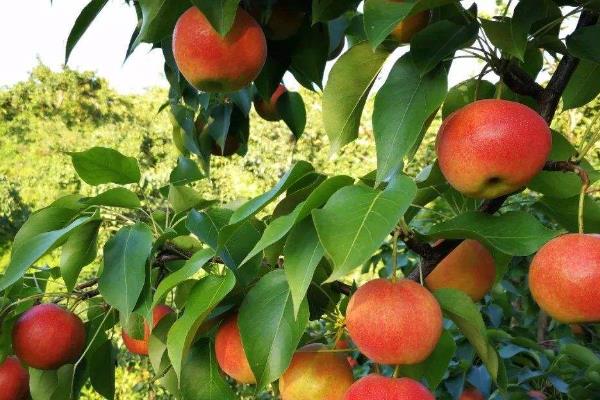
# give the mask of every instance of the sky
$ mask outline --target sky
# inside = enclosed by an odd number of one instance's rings
[[[0,37],[5,38],[3,45],[4,61],[0,68],[0,86],[7,86],[26,79],[30,71],[38,64],[38,60],[55,70],[60,69],[64,62],[66,40],[74,22],[88,0],[54,0],[51,5],[50,0],[2,0],[0,4]],[[123,61],[130,37],[136,24],[135,10],[122,0],[110,0],[75,48],[69,61],[69,67],[78,70],[92,70],[108,80],[113,88],[122,93],[140,93],[151,86],[168,86],[163,72],[163,61],[161,52],[157,50],[151,51],[149,45],[140,45],[125,64]],[[452,85],[477,74],[482,67],[472,60],[458,60],[454,64],[448,81]],[[495,7],[495,0],[477,0],[480,9],[491,14]],[[293,85],[287,78],[286,83]]]

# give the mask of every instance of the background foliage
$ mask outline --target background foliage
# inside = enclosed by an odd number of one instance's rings
[[[155,88],[140,96],[126,96],[113,92],[105,80],[89,72],[64,71],[54,72],[40,64],[32,72],[28,80],[0,91],[0,266],[8,264],[8,247],[15,233],[31,212],[46,205],[59,196],[76,192],[91,196],[104,188],[82,184],[71,165],[67,151],[79,151],[95,146],[111,147],[141,160],[143,175],[143,196],[153,196],[169,175],[177,157],[171,142],[172,125],[166,113],[157,113],[166,92]],[[339,157],[328,159],[328,141],[322,125],[320,98],[317,94],[302,91],[308,110],[308,124],[305,134],[295,145],[284,123],[267,123],[252,114],[252,136],[247,156],[228,159],[214,157],[211,178],[194,184],[205,196],[225,203],[248,199],[268,190],[296,159],[309,159],[319,171],[360,177],[375,168],[373,131],[366,118],[362,121],[358,140],[343,148]],[[528,259],[516,257],[506,278],[493,292],[494,300],[488,300],[483,309],[488,323],[496,328],[507,322],[508,308],[513,301],[523,302],[525,319],[510,322],[516,330],[529,331],[535,324],[534,311],[523,286]],[[155,382],[148,361],[120,350],[118,357],[117,382],[117,398],[128,399],[170,398]],[[536,380],[536,367],[548,362],[543,351],[533,352],[526,343],[505,343],[500,349],[500,355],[508,358],[521,352],[523,381],[535,388],[560,387],[563,378],[553,374],[549,379]],[[562,112],[553,125],[575,143],[600,108],[600,104],[593,102],[584,109]],[[459,342],[459,352],[453,370],[464,368],[472,382],[483,383],[487,379],[482,366],[470,367],[468,349]],[[435,128],[440,123],[437,118],[408,172],[415,175],[431,158]],[[424,223],[460,211],[461,205],[441,199],[431,207],[432,211],[418,216]],[[575,338],[564,325],[554,329],[549,340],[595,343],[596,331],[588,330],[585,336]],[[530,192],[511,199],[512,208],[530,210],[535,199]],[[406,266],[415,262],[414,256],[404,250],[400,255],[400,264]],[[385,268],[379,273],[385,274],[391,253],[383,248],[383,259],[376,264]],[[58,265],[58,254],[53,253],[43,259],[41,264]],[[317,337],[323,334],[323,326],[311,326],[310,334]],[[590,159],[595,168],[599,168],[598,153],[592,153]],[[240,388],[242,398],[253,398],[250,389]],[[84,392],[88,398],[99,398],[88,388]],[[365,116],[369,116],[373,101],[368,101]],[[365,373],[365,366],[358,366],[356,374]],[[372,275],[368,270],[363,276],[354,276],[360,280]],[[97,264],[92,264],[85,271],[95,271]],[[556,399],[562,396],[555,390]]]

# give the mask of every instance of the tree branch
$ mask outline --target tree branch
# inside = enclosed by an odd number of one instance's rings
[[[563,56],[555,72],[543,92],[542,97],[538,100],[540,104],[540,113],[545,120],[550,123],[554,116],[561,97],[569,81],[580,61],[579,59],[569,54]],[[575,32],[585,27],[595,25],[598,20],[598,14],[590,11],[583,11],[580,16]]]
[[[547,161],[545,164],[543,169],[546,171],[553,171],[571,173],[575,173],[581,178],[582,184],[586,187],[590,185],[590,181],[589,176],[586,170],[581,167],[574,162],[570,161]]]
[[[541,100],[544,90],[544,88],[540,85],[524,70],[513,61],[511,60],[499,60],[493,67],[494,71],[501,77],[503,82],[514,92],[518,94],[531,97],[537,101]]]
[[[579,63],[579,59],[567,54],[561,60],[548,84],[545,88],[540,85],[525,71],[515,63],[510,60],[500,60],[492,66],[497,74],[501,77],[504,83],[515,93],[532,97],[538,102],[540,114],[546,121],[550,125],[554,117],[562,95],[568,83]],[[407,278],[417,281],[430,274],[441,261],[463,241],[459,240],[446,240],[435,246],[420,242],[413,235],[405,240],[407,247],[422,257],[421,267],[411,272]],[[589,178],[586,171],[575,163],[568,161],[548,161],[543,168],[547,171],[559,171],[577,173],[580,177],[584,185],[589,184]],[[478,211],[489,214],[493,214],[499,210],[510,195],[506,195],[501,197],[484,202]],[[595,25],[598,21],[598,14],[587,10],[581,13],[575,32],[587,26]]]

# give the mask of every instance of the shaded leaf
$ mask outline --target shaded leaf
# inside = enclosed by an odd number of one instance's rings
[[[308,323],[309,316],[308,305],[304,301],[297,316],[295,319],[290,290],[283,270],[276,270],[265,275],[247,294],[240,309],[238,320],[243,346],[252,370],[257,380],[258,389],[264,388],[268,384],[278,379],[288,367],[294,353]]]
[[[204,249],[197,252],[179,269],[165,277],[159,284],[155,292],[152,307],[153,308],[160,303],[163,302],[168,293],[178,285],[187,280],[201,270],[204,265],[214,256],[215,252],[211,249]]]
[[[565,110],[571,109],[583,106],[593,100],[600,92],[600,63],[585,60],[581,60],[568,83],[563,95],[563,105]]]
[[[190,3],[186,0],[138,0],[142,11],[142,25],[139,34],[131,47],[134,48],[142,42],[151,43],[159,42],[172,34],[176,21],[182,13],[190,7]]]
[[[221,36],[225,36],[230,30],[234,22],[240,0],[190,0],[206,17],[213,27]]]
[[[575,233],[579,231],[578,219],[579,203],[579,195],[565,199],[561,199],[544,196],[534,205],[551,217],[564,228],[570,232]],[[584,200],[584,231],[587,233],[595,233],[600,231],[600,206],[595,199],[587,195]]]
[[[216,358],[212,343],[207,339],[201,339],[191,348],[189,353],[185,360],[182,370],[180,388],[183,400],[235,400],[237,397],[228,383],[221,374]]]
[[[107,399],[115,399],[115,378],[116,356],[116,349],[110,340],[106,340],[92,353],[87,357],[88,361],[88,369],[90,376],[90,382],[95,391]]]
[[[63,246],[61,255],[60,266],[61,276],[66,286],[68,292],[72,291],[77,281],[80,272],[83,267],[91,263],[96,258],[98,231],[102,222],[95,220],[75,228]]]
[[[450,89],[442,107],[442,118],[445,119],[454,112],[471,103],[477,100],[494,98],[496,90],[495,85],[487,80],[469,79],[455,86]]]
[[[294,183],[300,179],[300,178],[314,170],[311,164],[305,161],[297,161],[292,167],[279,181],[271,190],[245,203],[234,212],[229,222],[230,224],[234,224],[243,220],[255,214],[281,194]]]
[[[443,5],[455,2],[457,0],[417,0],[409,2],[398,2],[386,0],[366,0],[364,7],[365,31],[370,43],[373,48],[377,48],[382,43],[398,24],[408,17],[423,11]]]
[[[187,211],[193,208],[199,210],[206,208],[216,203],[216,201],[203,199],[200,193],[190,187],[184,186],[176,186],[171,184],[169,188],[168,200],[176,213]]]
[[[594,25],[581,28],[568,37],[566,42],[569,52],[574,56],[578,58],[598,63],[600,63],[600,49],[598,45],[600,41],[600,25]]]
[[[448,20],[443,20],[429,25],[421,31],[415,34],[411,41],[411,52],[415,64],[423,75],[434,69],[439,63],[455,53],[457,50],[468,46],[476,39],[479,28],[478,22],[474,22],[467,24],[457,24]]]
[[[281,96],[276,103],[277,107],[277,111],[285,123],[290,129],[295,138],[298,140],[305,130],[306,122],[306,111],[304,102],[301,95],[298,93],[288,91]]]
[[[92,0],[86,5],[77,18],[67,39],[65,58],[65,65],[67,64],[71,53],[73,49],[81,38],[90,25],[107,3],[109,0]]]
[[[292,228],[295,224],[310,215],[312,209],[321,207],[336,191],[345,186],[349,186],[353,183],[353,179],[347,176],[335,176],[326,180],[313,190],[311,194],[290,213],[275,219],[267,226],[260,240],[245,258],[242,264],[249,260],[260,252],[284,237]]]

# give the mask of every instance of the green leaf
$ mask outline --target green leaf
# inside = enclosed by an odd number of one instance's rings
[[[220,230],[216,248],[217,255],[221,257],[227,266],[233,269],[236,274],[236,277],[241,284],[245,285],[253,281],[258,273],[263,256],[259,255],[241,265],[247,255],[260,239],[264,229],[264,223],[253,217],[233,225],[227,225]]]
[[[275,219],[267,226],[262,236],[258,242],[242,262],[242,264],[246,262],[260,252],[281,239],[290,231],[295,224],[308,216],[314,208],[318,208],[324,205],[331,196],[342,187],[352,185],[353,179],[347,176],[342,175],[329,178],[323,182],[301,203],[290,213]]]
[[[111,207],[118,207],[132,209],[140,207],[141,205],[140,201],[136,194],[126,188],[119,187],[108,190],[94,197],[82,199],[82,203],[88,205],[101,205]]]
[[[470,79],[460,83],[449,90],[442,108],[442,118],[446,119],[449,115],[467,105],[481,99],[490,99],[495,97],[496,89],[495,85],[487,80]]]
[[[375,138],[377,153],[377,182],[388,180],[400,171],[404,157],[416,143],[426,122],[435,111],[440,107],[444,100],[447,92],[447,72],[442,66],[422,77],[415,63],[413,57],[408,54],[398,60],[392,69],[387,80],[376,96],[373,117],[373,131]]]
[[[175,24],[180,15],[190,7],[190,3],[186,0],[139,0],[139,4],[141,8],[143,17],[140,32],[132,45],[132,49],[143,42],[150,43],[156,43],[172,35]]]
[[[90,381],[94,390],[107,399],[115,399],[115,368],[117,360],[116,359],[116,349],[110,340],[106,340],[92,353],[87,357],[88,365],[88,369],[90,376]]]
[[[61,276],[66,286],[68,292],[72,291],[77,281],[80,272],[83,267],[91,263],[96,258],[98,233],[102,221],[95,220],[80,226],[73,231],[63,246],[61,255],[60,266]]]
[[[74,152],[68,153],[71,157],[73,165],[77,173],[82,180],[91,185],[97,185],[107,183],[115,183],[119,184],[138,183],[141,176],[137,160],[132,157],[128,157],[113,149],[101,147],[94,147],[90,149],[82,152]]]
[[[84,8],[76,20],[67,40],[65,60],[64,64],[67,64],[71,53],[73,49],[94,20],[107,3],[109,0],[91,0]]]
[[[336,0],[312,0],[312,11],[313,23],[324,21],[328,21],[336,18],[343,14],[345,11],[356,8],[360,0],[346,0],[342,1]]]
[[[329,200],[323,209],[313,210],[312,215],[319,238],[327,256],[333,263],[334,270],[328,281],[332,281],[344,276],[356,267],[363,265],[380,246],[402,217],[407,210],[416,193],[416,185],[411,179],[405,176],[398,176],[383,192],[369,187],[360,185],[345,187],[336,192]]]
[[[19,247],[33,237],[42,233],[57,230],[63,228],[72,221],[72,220],[85,206],[80,203],[81,196],[67,196],[56,201],[49,206],[31,214],[27,220],[19,230],[15,236],[13,243],[13,252],[17,251]]]
[[[417,193],[413,201],[411,206],[405,215],[405,222],[409,223],[421,210],[421,208],[437,198],[445,192],[449,187],[439,167],[439,164],[436,162],[427,166],[419,173],[415,179],[418,188]]]
[[[212,248],[216,250],[218,246],[218,238],[220,230],[225,226],[226,226],[233,213],[232,210],[219,208],[210,208],[210,209],[200,212],[196,210],[192,210],[189,212],[186,224],[187,229]]]
[[[187,305],[182,315],[173,325],[169,331],[167,339],[168,354],[177,376],[181,378],[183,364],[185,356],[195,337],[197,330],[204,320],[210,313],[225,297],[234,287],[236,282],[234,275],[229,270],[225,269],[225,274],[221,276],[214,275],[210,275],[200,280],[193,288],[188,298]]]
[[[180,155],[177,161],[177,166],[173,170],[170,175],[169,181],[172,185],[179,186],[191,183],[200,180],[204,178],[204,176],[198,167],[197,163],[192,160],[188,158]]]
[[[453,289],[441,289],[435,291],[434,295],[438,301],[446,317],[452,320],[458,327],[475,349],[488,370],[493,380],[498,383],[499,373],[502,367],[500,365],[501,362],[494,348],[489,342],[486,335],[486,328],[482,317],[478,309],[469,296],[460,291]]]
[[[551,197],[566,199],[578,195],[581,191],[581,180],[577,174],[570,173],[566,173],[559,171],[540,171],[528,185],[530,189]],[[577,151],[573,146],[563,135],[556,131],[552,131],[552,149],[548,159],[555,160],[569,160],[577,155]],[[587,172],[592,183],[599,179],[599,175],[590,164],[587,160],[583,160],[580,164]]]
[[[540,247],[560,233],[544,227],[534,216],[528,213],[519,211],[512,211],[498,216],[490,215],[479,212],[468,212],[433,226],[427,235],[433,238],[444,238],[457,239],[468,238],[475,239],[506,254],[517,256],[525,256],[530,255],[537,251]]]
[[[331,144],[331,153],[336,153],[345,145],[356,139],[364,106],[370,91],[389,53],[382,50],[372,50],[367,42],[363,42],[356,45],[340,57],[331,70],[323,95],[323,120],[325,129]]]
[[[544,196],[534,205],[538,208],[551,217],[564,228],[570,232],[574,233],[578,232],[579,195],[565,199],[553,198],[548,196]],[[600,206],[595,199],[587,195],[584,200],[584,231],[587,233],[595,233],[600,231]]]
[[[327,28],[325,24],[315,24],[311,26],[304,25],[297,34],[298,41],[292,52],[290,70],[299,83],[310,89],[314,88],[313,84],[322,89],[325,68],[329,54],[329,37]]]
[[[182,370],[180,388],[183,400],[235,400],[237,397],[226,380],[223,377],[218,366],[212,344],[208,339],[201,339],[191,348],[189,354],[184,363]]]
[[[600,64],[585,60],[581,60],[568,83],[563,95],[563,106],[565,110],[571,109],[583,106],[593,100],[600,92]]]
[[[600,49],[598,45],[600,41],[600,25],[594,25],[592,26],[584,27],[578,30],[568,37],[566,41],[569,52],[574,56],[578,58],[599,63],[600,63]]]
[[[489,38],[493,45],[505,52],[521,60],[522,61],[524,57],[526,44],[527,44],[527,32],[525,31],[525,27],[518,27],[514,28],[510,20],[503,20],[499,21],[482,19],[481,24],[486,34]]]
[[[240,308],[238,320],[243,346],[252,370],[257,380],[258,389],[264,388],[268,384],[278,379],[288,367],[294,353],[308,323],[309,316],[308,305],[306,301],[301,305],[297,318],[294,314],[290,290],[283,270],[276,270],[265,275],[247,294]]]
[[[306,111],[304,102],[301,95],[298,93],[289,91],[280,96],[276,104],[277,106],[277,111],[285,123],[290,129],[295,138],[298,140],[305,130],[306,122]]]
[[[213,27],[221,36],[225,36],[230,30],[234,22],[240,0],[191,0],[192,4],[196,6],[206,17]]]
[[[366,0],[364,7],[364,21],[365,31],[370,43],[373,48],[377,48],[382,43],[398,24],[408,17],[426,10],[455,2],[459,3],[455,0],[419,0],[398,2],[386,0]]]
[[[279,181],[271,190],[247,202],[238,208],[233,214],[229,222],[231,224],[235,224],[254,215],[285,191],[289,187],[305,175],[315,170],[313,169],[311,164],[305,161],[297,161],[292,167]]]
[[[426,28],[416,34],[411,41],[411,48],[410,52],[413,57],[414,63],[421,72],[422,75],[426,74],[438,66],[440,62],[453,55],[457,50],[470,45],[476,39],[479,28],[478,22],[474,22],[467,24],[457,24],[448,20],[442,20],[427,26]]]
[[[187,211],[193,208],[199,210],[206,208],[216,203],[216,200],[209,200],[203,199],[200,193],[190,187],[184,186],[176,186],[172,184],[169,187],[168,200],[176,213]]]
[[[202,269],[202,267],[214,257],[215,253],[213,249],[204,249],[197,252],[188,260],[185,263],[181,268],[165,277],[158,286],[154,295],[152,306],[153,309],[157,304],[161,303],[171,290],[181,283],[189,279]]]
[[[521,0],[515,8],[512,19],[508,19],[497,21],[481,20],[482,25],[491,42],[505,52],[523,61],[525,56],[528,34],[535,25],[534,24],[549,18],[556,21],[561,15],[561,13],[557,6],[550,0]]]
[[[424,361],[418,364],[401,366],[400,371],[401,376],[405,376],[419,381],[425,378],[429,388],[434,391],[442,381],[445,375],[449,365],[456,351],[457,346],[455,340],[448,331],[444,330],[437,345],[430,356]]]
[[[169,313],[162,318],[157,325],[153,328],[150,336],[148,340],[148,357],[154,370],[157,375],[164,374],[167,370],[171,370],[171,363],[168,356],[167,349],[167,343],[168,333],[174,323],[177,319],[177,315],[174,313]]]
[[[586,368],[592,367],[593,366],[600,365],[600,358],[591,350],[583,346],[573,343],[564,345],[560,352],[560,353],[568,356],[577,361],[581,365]]]
[[[67,364],[56,370],[40,370],[29,368],[29,381],[31,396],[33,400],[71,400],[71,385],[74,372],[72,364]]]
[[[283,252],[285,263],[284,269],[291,293],[294,307],[294,315],[297,316],[313,278],[316,269],[324,254],[324,250],[321,244],[312,220],[306,217],[300,224],[296,225],[287,238]]]
[[[80,217],[65,227],[61,229],[41,233],[28,237],[24,237],[17,243],[13,247],[9,264],[0,280],[0,291],[4,290],[19,280],[25,273],[28,268],[53,248],[58,243],[66,238],[77,228],[97,218],[96,216]]]
[[[146,275],[146,264],[151,252],[153,239],[151,229],[141,222],[122,228],[104,245],[104,267],[99,279],[98,287],[101,294],[108,304],[119,310],[122,315],[126,320],[134,309],[144,286]]]

